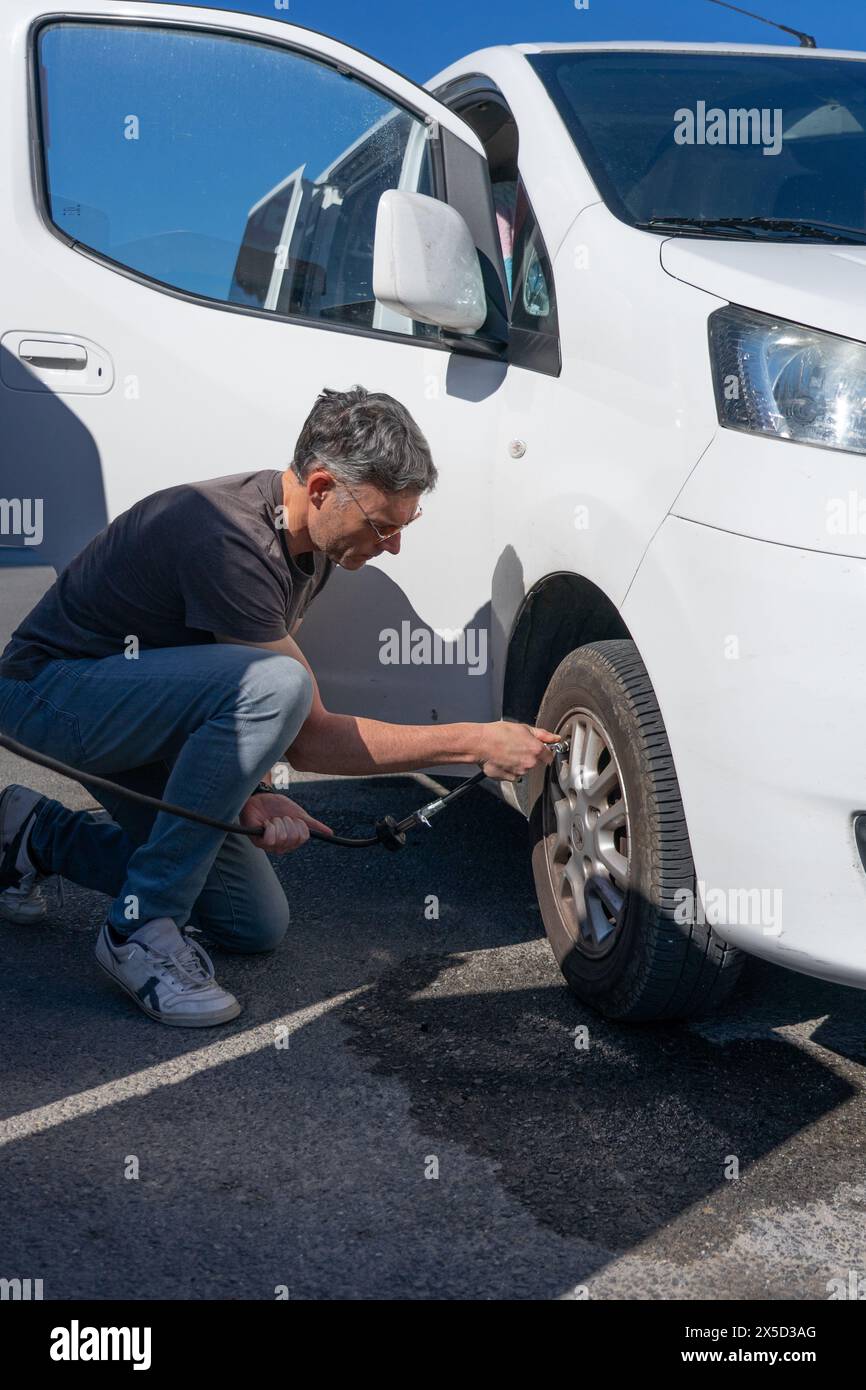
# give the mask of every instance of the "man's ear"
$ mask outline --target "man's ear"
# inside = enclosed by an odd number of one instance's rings
[[[327,497],[336,488],[336,481],[327,469],[319,467],[312,471],[306,479],[306,486],[310,503],[319,510]]]

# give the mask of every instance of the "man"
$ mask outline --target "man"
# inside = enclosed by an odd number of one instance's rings
[[[264,853],[293,851],[309,840],[309,828],[328,829],[293,802],[267,790],[273,765],[285,757],[296,770],[351,775],[404,771],[440,764],[479,763],[491,778],[516,779],[552,757],[545,745],[556,735],[511,723],[404,726],[327,712],[294,635],[306,608],[327,580],[333,565],[356,571],[375,555],[399,553],[403,530],[420,515],[419,498],[436,484],[436,472],[427,442],[409,413],[392,397],[358,388],[321,393],[301,432],[290,469],[247,473],[166,489],[141,500],[102,531],[66,569],[17,629],[0,659],[0,731],[67,764],[224,821],[266,827],[262,839],[231,835],[136,805],[116,793],[99,793],[113,821],[103,823],[26,788],[12,785],[0,795],[0,913],[22,923],[45,915],[40,880],[56,874],[113,897],[95,949],[98,963],[153,1019],[179,1026],[209,1026],[236,1018],[241,1006],[215,979],[212,960],[188,932],[203,929],[227,950],[256,952],[275,948],[290,921],[286,897]]]

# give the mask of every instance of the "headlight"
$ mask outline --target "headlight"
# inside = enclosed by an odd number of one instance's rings
[[[728,428],[840,450],[866,453],[866,345],[733,306],[727,306],[712,313],[709,319],[710,349],[719,422]]]

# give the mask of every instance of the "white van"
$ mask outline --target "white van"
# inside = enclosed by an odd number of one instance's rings
[[[301,638],[331,707],[408,723],[515,717],[562,731],[570,745],[551,774],[502,791],[530,819],[534,873],[547,933],[570,986],[613,1018],[694,1016],[720,1001],[736,977],[744,950],[827,980],[866,986],[866,641],[866,65],[861,54],[790,48],[655,44],[529,45],[473,53],[421,88],[360,52],[291,24],[220,11],[109,0],[5,0],[0,70],[4,99],[0,359],[0,588],[23,595],[28,577],[44,584],[95,532],[142,495],[179,481],[288,464],[299,427],[321,387],[363,384],[398,396],[428,435],[441,478],[399,555],[335,577],[307,620]],[[26,500],[44,499],[40,534],[14,534]]]

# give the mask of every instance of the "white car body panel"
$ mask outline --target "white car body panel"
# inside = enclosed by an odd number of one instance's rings
[[[706,916],[725,940],[796,970],[846,984],[863,985],[866,881],[852,832],[852,814],[866,807],[866,729],[862,714],[866,647],[859,637],[866,594],[866,561],[764,543],[670,516],[656,535],[622,611],[631,630],[641,632],[641,652],[661,706],[675,759],[699,881],[712,891],[720,917]],[[762,890],[771,909],[765,919],[729,920],[740,903],[735,893]]]

